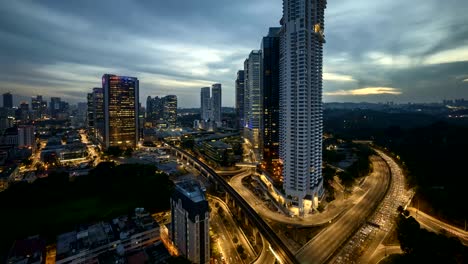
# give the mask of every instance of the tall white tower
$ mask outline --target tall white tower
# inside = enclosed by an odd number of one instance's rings
[[[208,87],[204,87],[200,89],[202,90],[201,91],[200,95],[201,99],[201,119],[206,121],[206,120],[210,119],[211,105],[210,92],[210,88]]]
[[[322,89],[322,63],[324,38],[323,34],[324,24],[324,12],[326,5],[326,0],[283,0],[283,16],[281,20],[280,47],[280,157],[283,163],[284,188],[288,199],[293,208],[297,208],[300,213],[308,213],[318,205],[318,200],[323,194],[322,161],[322,132],[323,128]]]

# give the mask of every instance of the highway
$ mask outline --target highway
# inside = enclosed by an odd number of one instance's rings
[[[242,179],[253,174],[250,169],[245,169],[244,171],[232,177],[229,183],[250,205],[256,212],[262,216],[277,222],[305,227],[318,226],[328,223],[337,217],[345,210],[350,207],[351,203],[349,201],[352,199],[346,200],[336,201],[333,206],[329,206],[325,212],[318,214],[314,214],[299,218],[293,218],[272,210],[268,208],[264,201],[262,200],[248,188],[242,184]]]
[[[250,243],[245,235],[235,222],[229,209],[223,201],[217,197],[213,196],[208,196],[208,200],[211,208],[212,208],[210,219],[210,224],[219,236],[217,242],[221,248],[227,263],[250,263],[248,260],[254,259],[256,255]],[[242,259],[236,249],[236,243],[232,242],[235,236],[238,240],[238,244],[243,246],[247,256],[247,259]],[[227,222],[225,224],[215,205],[217,203],[224,213],[223,215]]]
[[[242,210],[247,216],[249,220],[258,230],[263,237],[270,243],[271,247],[275,253],[276,257],[279,258],[282,263],[290,263],[292,264],[299,263],[294,255],[285,245],[282,241],[270,227],[248,203],[229,185],[224,178],[219,175],[212,169],[187,152],[175,146],[169,145],[173,149],[184,155],[196,163],[206,171],[230,196]]]
[[[403,253],[399,245],[397,246],[382,246],[382,245],[377,248],[372,256],[373,257],[366,262],[364,263],[369,264],[377,264],[388,256],[394,254],[401,254]]]
[[[406,209],[409,210],[411,215],[419,222],[422,227],[430,231],[438,233],[442,230],[446,231],[448,235],[458,237],[464,245],[468,246],[468,232],[439,220],[438,219],[427,214],[412,207]]]
[[[371,160],[374,171],[366,178],[361,189],[367,190],[365,194],[347,211],[343,214],[335,221],[323,230],[299,250],[296,255],[300,263],[323,263],[329,260],[342,244],[348,240],[364,222],[367,217],[375,210],[376,202],[378,205],[383,198],[389,185],[390,177],[390,171],[385,161],[380,157],[372,155]]]
[[[379,150],[375,150],[385,161],[390,169],[391,174],[390,185],[385,197],[370,218],[366,219],[368,222],[361,227],[338,253],[331,263],[369,263],[374,254],[377,249],[382,247],[382,243],[390,232],[393,230],[394,220],[398,213],[397,210],[398,206],[404,206],[412,196],[412,191],[405,191],[405,181],[403,173],[400,167],[387,155]]]

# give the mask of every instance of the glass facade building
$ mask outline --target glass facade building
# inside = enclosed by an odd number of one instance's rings
[[[102,77],[102,81],[104,100],[104,129],[105,133],[104,140],[104,144],[106,148],[113,146],[124,147],[134,147],[137,145],[139,138],[138,130],[139,94],[139,80],[134,77],[118,76],[110,74],[106,74]]]

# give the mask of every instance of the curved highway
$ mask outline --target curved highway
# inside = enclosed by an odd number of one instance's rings
[[[269,226],[245,200],[226,182],[224,178],[219,175],[212,169],[208,166],[201,162],[196,158],[194,156],[179,148],[168,144],[170,147],[186,156],[196,163],[212,176],[212,177],[230,196],[248,217],[250,222],[254,225],[265,239],[270,243],[271,247],[275,253],[275,256],[280,259],[282,263],[289,263],[294,264],[299,263],[294,255],[286,246],[276,234]]]
[[[327,227],[299,250],[296,255],[300,263],[323,263],[329,260],[345,241],[354,234],[354,233],[374,210],[376,203],[380,203],[385,194],[389,184],[390,178],[390,171],[385,161],[381,157],[373,156],[371,158],[374,170],[364,183],[363,189],[368,189],[364,196],[351,208],[334,222]]]

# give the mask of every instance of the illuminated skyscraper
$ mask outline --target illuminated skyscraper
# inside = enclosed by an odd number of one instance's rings
[[[177,124],[177,107],[178,103],[176,95],[168,95],[163,98],[163,109],[164,107],[163,114],[164,119],[167,123],[169,128],[176,128]]]
[[[283,16],[281,20],[280,45],[280,157],[283,163],[284,189],[291,205],[298,208],[301,213],[309,213],[313,207],[317,206],[319,197],[323,195],[322,161],[322,122],[323,117],[322,102],[322,81],[324,12],[326,5],[326,0],[283,0]]]
[[[106,148],[111,146],[126,147],[134,147],[137,145],[139,138],[138,130],[139,94],[139,82],[137,78],[133,77],[118,76],[110,74],[106,74],[102,76],[102,81],[104,100],[104,144]]]
[[[245,125],[244,108],[244,91],[245,87],[244,82],[244,70],[239,70],[237,73],[236,84],[235,82],[236,96],[236,106],[235,104],[236,109],[237,125],[241,130]]]
[[[263,111],[262,128],[263,156],[263,160],[270,169],[273,162],[278,161],[279,157],[279,34],[280,28],[274,27],[276,28],[270,28],[267,36],[263,38],[261,46],[262,55],[261,64],[262,77],[261,78],[261,87],[263,103],[262,102]]]
[[[263,114],[263,105],[261,86],[261,60],[262,56],[260,50],[253,50],[244,64],[245,80],[245,95],[244,106],[245,112],[244,112],[246,119],[246,126],[244,134],[250,141],[257,157],[260,161],[262,154],[262,143],[261,134]]]

